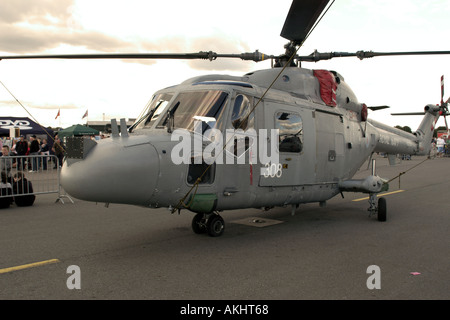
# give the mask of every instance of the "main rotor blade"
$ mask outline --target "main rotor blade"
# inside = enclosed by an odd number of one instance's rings
[[[0,60],[7,59],[203,59],[201,58],[208,59],[208,55],[197,53],[176,54],[170,53],[156,53],[152,54],[144,53],[114,53],[106,54],[100,53],[102,54],[65,54],[31,55],[3,56],[0,56]]]
[[[220,58],[239,58],[243,60],[251,60],[256,62],[266,60],[272,58],[272,56],[266,55],[257,51],[251,53],[231,54],[218,54],[212,51],[206,52],[201,51],[197,53],[126,53],[94,54],[61,54],[39,55],[28,55],[6,56],[0,56],[0,60],[13,59],[202,59],[211,61]]]
[[[391,107],[385,105],[383,106],[370,106],[367,108],[373,111],[376,111],[389,108]]]
[[[335,52],[321,53],[316,50],[308,56],[300,56],[294,57],[300,61],[313,62],[317,62],[323,60],[328,60],[333,58],[342,57],[357,57],[361,60],[368,58],[376,57],[381,56],[393,56],[416,55],[439,55],[450,54],[450,51],[422,51],[400,52],[384,52],[362,51],[358,51],[354,53],[344,52]]]
[[[304,41],[324,9],[330,0],[293,0],[292,4],[280,35],[284,38],[294,42],[295,44],[299,45]]]
[[[423,112],[410,112],[406,113],[391,113],[391,115],[396,116],[414,115],[424,115],[427,113]],[[442,116],[445,116],[443,117],[450,115],[450,113],[443,113]]]
[[[396,116],[412,115],[425,115],[425,112],[409,112],[407,113],[391,113],[391,115]]]
[[[413,55],[433,55],[450,54],[450,51],[420,51],[398,52],[382,52],[362,51],[358,51],[357,53],[356,51],[356,56],[360,59],[369,58],[379,56],[394,56]]]

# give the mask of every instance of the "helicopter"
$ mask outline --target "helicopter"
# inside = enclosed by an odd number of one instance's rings
[[[289,41],[282,55],[267,55],[258,51],[238,54],[224,54],[208,51],[193,53],[81,54],[66,55],[2,56],[0,60],[5,59],[200,59],[213,61],[224,58],[257,61],[272,60],[272,68],[250,72],[240,76],[213,74],[199,76],[188,79],[179,84],[157,91],[136,122],[128,129],[124,119],[111,121],[112,138],[98,141],[87,139],[68,139],[65,162],[60,174],[62,187],[71,196],[86,201],[127,204],[155,208],[168,208],[172,213],[187,210],[194,213],[191,226],[195,233],[217,237],[223,234],[226,226],[221,214],[228,209],[290,207],[292,214],[303,203],[318,203],[322,206],[330,199],[344,192],[361,192],[369,195],[369,213],[381,221],[387,221],[387,199],[376,196],[389,188],[388,181],[378,176],[373,166],[371,174],[364,179],[352,179],[359,168],[376,152],[388,153],[390,159],[398,154],[427,155],[430,149],[434,126],[440,117],[448,115],[448,101],[425,106],[422,121],[417,130],[411,134],[368,118],[368,110],[381,110],[388,106],[369,106],[360,102],[341,74],[335,71],[302,68],[302,62],[315,62],[343,57],[371,58],[381,56],[450,54],[450,51],[392,52],[359,51],[354,53],[340,52],[323,53],[316,51],[306,56],[298,55],[299,49],[333,3],[327,0],[293,0],[280,36]]]

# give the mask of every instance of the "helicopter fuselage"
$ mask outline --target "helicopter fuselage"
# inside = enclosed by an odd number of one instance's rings
[[[358,102],[356,96],[338,73],[330,73],[336,82],[335,91],[330,93],[335,103],[328,106],[324,101],[323,84],[311,70],[300,68],[287,68],[278,76],[281,70],[276,68],[247,74],[242,77],[219,75],[206,75],[187,80],[179,85],[161,90],[156,93],[143,114],[132,127],[129,133],[113,134],[112,138],[88,143],[80,155],[69,154],[61,173],[61,185],[71,196],[88,201],[129,204],[155,208],[159,207],[184,208],[201,213],[242,208],[266,208],[312,202],[322,202],[347,189],[352,177],[373,152],[425,154],[431,138],[429,127],[440,117],[435,110],[431,110],[416,134],[410,134],[367,119],[367,105]],[[359,191],[371,192],[358,181]]]

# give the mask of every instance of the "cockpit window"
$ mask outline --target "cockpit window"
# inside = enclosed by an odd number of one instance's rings
[[[253,98],[242,94],[238,94],[235,99],[233,107],[231,119],[232,125],[234,129],[241,129],[245,131],[248,128],[254,127],[254,112],[250,116],[249,114],[251,111],[253,106],[252,103]]]
[[[217,128],[217,124],[222,117],[223,113],[223,107],[228,96],[226,92],[214,90],[209,91],[204,91],[182,92],[174,99],[165,116],[164,120],[160,122],[158,126],[161,127],[171,126],[171,129],[183,128],[194,132],[194,125],[195,121],[201,121],[202,125],[202,132],[204,132],[208,129]]]
[[[174,95],[170,93],[160,93],[162,94],[155,95],[148,105],[145,109],[146,110],[143,116],[138,119],[133,126],[133,129],[138,129],[147,128],[151,127],[160,116]]]

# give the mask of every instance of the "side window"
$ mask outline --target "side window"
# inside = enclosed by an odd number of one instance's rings
[[[254,129],[254,112],[250,113],[253,108],[253,97],[242,94],[237,94],[234,101],[232,110],[231,121],[234,130],[243,129],[241,130],[245,131],[249,129]],[[254,143],[254,139],[252,142],[250,137],[245,135],[245,136],[239,138],[237,137],[234,138],[234,156],[239,158],[250,148],[250,143]]]
[[[242,94],[238,94],[235,98],[231,118],[231,122],[234,129],[241,129],[245,131],[248,128],[254,128],[254,113],[249,114],[253,107],[253,98]]]
[[[214,182],[215,176],[215,163],[214,163],[210,166],[204,162],[201,164],[189,164],[188,174],[187,178],[187,182],[192,185],[196,182],[199,177],[202,177],[201,182],[200,180],[199,184],[211,184]]]
[[[302,120],[300,115],[294,113],[282,112],[278,112],[275,116],[275,129],[279,129],[279,151],[282,152],[300,153],[303,148],[303,129]]]

